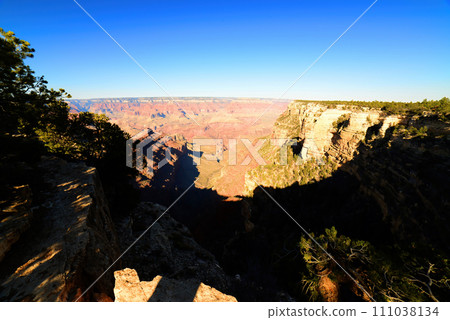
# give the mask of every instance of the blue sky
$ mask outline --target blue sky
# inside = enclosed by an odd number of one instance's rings
[[[175,1],[169,0],[147,1],[77,0],[81,5],[156,79],[174,96],[278,97],[374,0],[309,0],[273,1],[255,0]],[[380,0],[284,97],[299,99],[411,100],[436,99],[450,95],[450,0]],[[65,88],[75,98],[149,96],[163,96],[167,95],[71,0],[50,0],[32,1],[2,0],[0,4],[0,27],[14,31],[17,36],[30,42],[36,50],[35,58],[28,61],[37,73],[45,76],[52,88]]]

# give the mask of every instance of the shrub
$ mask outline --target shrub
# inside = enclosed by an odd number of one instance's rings
[[[343,114],[345,115],[341,115],[336,121],[334,121],[332,125],[334,129],[335,129],[339,132],[349,126],[350,122],[350,114]]]
[[[304,279],[304,287],[311,295],[312,299],[316,300],[320,299],[319,288],[319,280],[322,275],[326,275],[341,287],[351,285],[354,289],[356,285],[349,277],[348,273],[377,301],[436,301],[440,298],[445,298],[445,292],[449,289],[450,263],[432,248],[424,247],[411,252],[396,248],[383,250],[377,249],[366,241],[352,239],[343,235],[338,235],[337,230],[333,227],[329,229],[325,229],[325,233],[315,237],[313,233],[311,236],[320,244],[321,248],[309,238],[303,236],[299,244],[300,251],[306,264],[308,272]],[[327,255],[322,248],[326,250],[333,258]]]

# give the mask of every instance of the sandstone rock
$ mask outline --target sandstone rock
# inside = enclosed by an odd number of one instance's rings
[[[160,280],[161,276],[157,276],[153,281],[149,282],[140,282],[137,272],[133,269],[127,268],[123,270],[119,270],[114,272],[115,281],[114,294],[116,302],[145,302],[149,300],[155,289]]]
[[[339,290],[338,285],[327,276],[322,276],[319,281],[319,291],[322,297],[325,302],[338,302],[339,300]]]
[[[137,273],[134,269],[125,268],[127,269],[115,271],[114,276],[116,280],[114,290],[115,302],[144,302],[148,301],[159,302],[172,302],[174,301],[183,302],[238,302],[234,297],[224,294],[217,290],[193,279],[184,280],[182,281],[160,276],[156,276],[152,281],[140,281]]]
[[[0,265],[0,301],[73,301],[96,279],[102,274],[118,255],[117,241],[115,231],[103,193],[101,184],[95,169],[82,163],[69,163],[57,158],[44,158],[39,165],[39,175],[44,179],[41,197],[45,199],[37,211],[35,220],[28,233],[17,242],[15,248]],[[98,294],[112,295],[113,284],[112,271],[101,278],[82,300],[94,300],[94,292],[102,301],[107,300],[104,296],[100,297]]]
[[[279,163],[280,153],[277,146],[272,146],[269,151],[265,152],[265,159],[268,165],[248,171],[245,175],[244,195],[251,195],[258,184],[267,187],[284,188],[296,182],[303,184],[309,182],[295,178],[302,162],[312,160],[319,164],[324,164],[326,158],[339,166],[353,159],[354,155],[362,141],[374,135],[380,137],[384,136],[387,130],[391,127],[401,123],[409,122],[409,118],[395,115],[387,116],[380,110],[375,110],[347,105],[328,106],[323,102],[294,102],[289,105],[287,110],[278,118],[274,126],[271,138],[276,139],[289,139],[297,141],[298,154],[301,158],[299,163],[290,163],[282,168],[276,167]],[[343,117],[347,120],[346,125],[338,128],[338,123]],[[313,181],[315,177],[309,177],[309,181]]]
[[[340,161],[348,161],[352,156],[360,141],[364,139],[369,128],[375,125],[380,124],[378,135],[383,136],[387,129],[400,123],[404,123],[407,119],[406,117],[394,115],[386,116],[379,110],[372,110],[367,108],[353,107],[350,105],[341,105],[330,107],[323,103],[319,103],[293,102],[288,106],[288,110],[278,119],[274,127],[272,136],[275,138],[296,138],[303,141],[303,148],[301,154],[304,159],[313,158],[321,158],[325,155],[330,155]],[[335,127],[336,122],[340,117],[345,115],[348,117],[349,122],[345,127],[338,131]]]
[[[202,283],[201,282],[198,288],[198,289],[194,298],[194,302],[237,302],[236,298],[232,296],[224,294],[217,290],[213,288]]]

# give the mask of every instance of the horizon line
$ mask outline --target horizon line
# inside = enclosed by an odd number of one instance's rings
[[[169,100],[176,99],[234,99],[238,100],[251,99],[260,100],[283,101],[287,101],[296,102],[294,101],[305,102],[393,102],[412,103],[423,102],[424,100],[433,101],[439,101],[440,99],[428,99],[426,98],[420,101],[419,100],[415,101],[411,100],[410,101],[396,100],[364,100],[354,99],[350,100],[340,99],[316,99],[294,98],[291,99],[287,98],[283,98],[257,97],[241,97],[231,96],[227,97],[223,96],[176,96],[172,97],[166,96],[119,96],[115,97],[107,97],[85,98],[65,98],[64,101],[85,100],[95,100],[118,99],[165,99]],[[442,98],[446,98],[446,96],[443,96]]]

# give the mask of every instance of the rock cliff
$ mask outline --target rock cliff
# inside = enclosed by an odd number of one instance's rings
[[[284,113],[279,117],[275,123],[270,139],[292,140],[296,143],[287,149],[287,165],[280,165],[281,157],[280,148],[267,142],[261,150],[262,155],[268,164],[246,172],[245,183],[245,194],[249,196],[258,185],[281,188],[286,187],[296,182],[303,184],[329,177],[332,171],[336,170],[340,165],[352,159],[361,141],[375,137],[382,137],[390,127],[410,121],[406,116],[386,115],[380,110],[358,107],[347,105],[328,105],[324,102],[292,102]],[[316,163],[322,165],[317,167]]]
[[[95,168],[89,167],[82,163],[70,163],[57,158],[44,158],[38,165],[36,174],[42,179],[40,188],[36,188],[36,196],[33,211],[34,215],[31,225],[29,221],[30,215],[28,208],[29,204],[23,204],[24,209],[9,210],[10,219],[17,219],[15,241],[19,233],[23,232],[20,238],[6,255],[0,265],[0,301],[74,301],[96,279],[97,279],[118,256],[117,238],[103,193],[102,187]],[[92,289],[80,301],[111,300],[113,291],[113,276],[112,271],[101,278]],[[3,229],[6,224],[2,216],[2,238],[13,239],[9,236],[11,228]],[[29,198],[25,197],[23,201],[30,202]],[[13,244],[11,239],[8,243]]]
[[[369,129],[378,129],[373,133],[379,136],[383,136],[388,128],[408,120],[404,117],[400,116],[386,116],[379,110],[373,110],[365,108],[342,105],[330,107],[326,105],[317,103],[307,103],[293,102],[287,111],[292,115],[298,115],[299,127],[298,136],[299,140],[303,142],[301,153],[303,159],[316,158],[320,158],[326,155],[331,157],[340,162],[344,162],[350,160],[353,156],[353,154],[361,141],[366,138]]]
[[[369,281],[380,281],[370,290],[377,301],[445,301],[448,297],[448,266],[449,238],[448,227],[450,163],[450,124],[446,122],[426,115],[422,117],[408,119],[408,126],[399,125],[389,128],[387,124],[377,125],[387,129],[371,138],[369,126],[364,137],[356,146],[353,142],[346,144],[347,149],[340,149],[344,155],[354,154],[352,159],[343,161],[326,179],[314,179],[306,184],[296,183],[284,188],[264,187],[266,191],[282,206],[285,212],[262,190],[256,189],[252,197],[247,199],[250,204],[250,220],[254,225],[253,232],[242,234],[229,242],[227,253],[233,271],[242,275],[246,270],[242,261],[253,254],[262,245],[265,249],[252,257],[261,268],[266,261],[266,268],[261,274],[261,279],[272,273],[298,299],[309,298],[294,283],[312,284],[299,275],[304,261],[299,255],[298,245],[302,230],[286,215],[287,211],[306,231],[316,237],[326,228],[336,227],[340,233],[355,239],[367,241],[377,248],[372,251],[383,256],[375,260],[384,262],[389,268],[375,266]],[[354,301],[363,298],[351,281],[344,277],[335,283],[336,289],[329,283],[325,285],[323,276],[313,274],[317,287],[317,298],[325,300]],[[275,175],[274,167],[262,167],[258,177],[266,178]],[[328,140],[324,139],[319,150],[332,157],[333,143],[326,147]],[[366,271],[361,270],[353,274],[359,281]],[[309,165],[310,161],[303,161],[298,167],[303,168]],[[349,258],[339,262],[346,268]],[[300,131],[300,124],[297,131],[307,137],[309,132]],[[316,164],[316,168],[327,167]],[[341,158],[332,158],[337,162]]]

